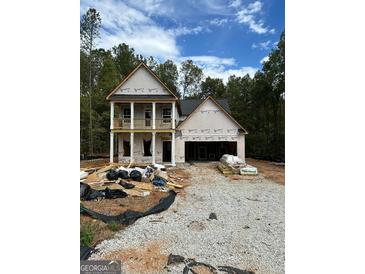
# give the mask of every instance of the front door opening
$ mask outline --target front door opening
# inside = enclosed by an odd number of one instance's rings
[[[163,162],[171,162],[171,141],[163,141]]]

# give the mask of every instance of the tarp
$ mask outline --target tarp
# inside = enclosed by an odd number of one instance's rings
[[[80,246],[80,260],[87,260],[95,250],[93,247],[84,247]]]
[[[115,222],[120,224],[129,225],[135,222],[139,218],[152,214],[156,214],[161,212],[169,208],[173,203],[175,199],[176,193],[170,189],[168,196],[160,199],[159,203],[145,212],[140,212],[136,211],[128,210],[123,213],[119,215],[113,216],[106,215],[99,213],[87,208],[80,203],[80,213],[88,215],[93,218],[98,219],[106,223]]]

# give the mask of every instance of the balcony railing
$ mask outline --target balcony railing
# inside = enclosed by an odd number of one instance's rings
[[[152,119],[134,119],[134,129],[153,129],[153,123]],[[114,129],[131,129],[131,119],[115,118],[114,119]],[[172,129],[172,119],[170,118],[166,118],[164,119],[155,119],[155,128],[158,129]]]

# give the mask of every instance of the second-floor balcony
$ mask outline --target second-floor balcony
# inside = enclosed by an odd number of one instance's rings
[[[133,128],[132,125],[131,119],[127,118],[114,118],[114,129],[153,129],[153,120],[151,119],[134,119],[133,122]],[[164,119],[155,119],[155,129],[171,129],[172,127],[172,119],[168,118]]]

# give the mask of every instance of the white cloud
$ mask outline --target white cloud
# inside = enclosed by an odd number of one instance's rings
[[[269,56],[264,56],[266,57],[263,57],[260,61],[261,64],[263,64],[269,60]]]
[[[251,47],[254,49],[259,48],[262,50],[269,50],[271,47],[271,40],[267,40],[269,41],[266,41],[258,43],[253,43]]]
[[[137,52],[146,56],[154,56],[158,58],[165,58],[171,56],[175,56],[180,54],[179,50],[176,44],[175,36],[156,24],[156,23],[142,12],[134,8],[130,7],[119,1],[115,0],[107,0],[101,1],[93,0],[81,1],[81,11],[82,13],[86,12],[87,8],[92,7],[96,8],[100,13],[102,20],[101,38],[97,46],[108,49],[120,43],[125,43],[134,48]]]
[[[256,1],[252,3],[251,3],[246,7],[244,7],[239,11],[236,14],[236,21],[243,24],[247,25],[251,31],[252,31],[259,34],[263,34],[268,32],[272,32],[268,28],[264,26],[264,24],[261,20],[257,21],[255,18],[257,13],[261,11],[263,5],[261,1]]]
[[[191,56],[181,57],[180,56],[179,61],[184,61],[189,59],[193,61],[195,63],[202,66],[232,66],[236,63],[234,58],[222,58],[215,56],[211,56],[207,55],[209,56]]]
[[[185,26],[183,27],[178,27],[173,29],[169,29],[168,32],[173,35],[176,36],[189,35],[193,34],[197,34],[204,31],[208,31],[210,30],[202,27],[203,26],[199,26],[192,28],[190,28]]]
[[[234,8],[238,8],[241,4],[241,0],[232,0],[229,6]]]
[[[221,19],[217,18],[215,18],[211,20],[208,22],[212,25],[220,26],[226,24],[228,21],[228,19],[226,18]]]
[[[145,12],[149,15],[162,15],[171,14],[175,12],[175,8],[172,2],[173,1],[153,0],[137,0],[139,1],[133,0],[128,0],[128,5],[138,9]]]
[[[226,69],[219,67],[220,68],[210,67],[205,67],[204,72],[205,76],[209,76],[213,78],[218,78],[222,79],[224,83],[227,83],[228,81],[229,76],[234,75],[240,77],[244,76],[248,73],[252,78],[259,69],[258,68],[250,67],[242,67],[238,69]]]

